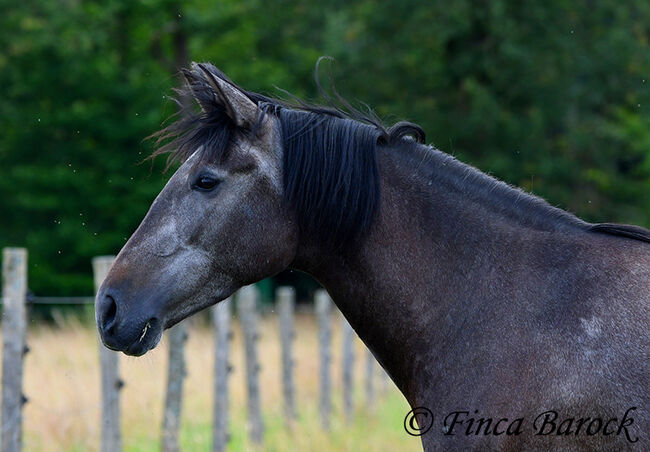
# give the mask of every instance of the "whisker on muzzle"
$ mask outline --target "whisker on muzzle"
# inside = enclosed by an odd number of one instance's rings
[[[142,341],[145,336],[147,332],[150,327],[150,321],[148,321],[145,325],[143,329],[142,333],[138,341],[138,343]]]

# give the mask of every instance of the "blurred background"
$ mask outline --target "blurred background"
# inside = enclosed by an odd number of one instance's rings
[[[313,76],[315,61],[322,55],[334,56],[333,74],[338,91],[354,103],[367,102],[388,124],[404,119],[419,123],[426,130],[428,143],[503,180],[534,193],[588,221],[626,222],[650,227],[650,3],[614,0],[555,0],[528,2],[498,0],[408,1],[189,0],[104,0],[0,0],[0,247],[19,246],[29,249],[29,290],[36,296],[92,296],[91,257],[117,253],[137,226],[171,173],[162,174],[163,161],[143,162],[153,148],[144,138],[159,129],[176,108],[168,98],[179,83],[178,69],[192,61],[211,61],[244,88],[273,96],[285,96],[277,87],[311,102],[319,102]],[[30,317],[40,361],[28,357],[26,384],[33,394],[47,375],[55,382],[65,373],[61,389],[40,395],[26,412],[27,439],[36,450],[88,450],[97,434],[97,400],[78,401],[78,410],[70,413],[69,397],[79,397],[79,388],[96,375],[92,306],[31,306]],[[353,424],[356,433],[333,440],[315,438],[329,448],[358,448],[364,431],[390,426],[385,443],[410,440],[400,428],[406,405],[397,395],[371,424]],[[133,450],[144,450],[156,431],[149,432],[144,411],[158,419],[160,393],[145,399],[146,389],[132,390],[129,424],[135,431],[126,444]],[[299,302],[309,299],[316,284],[301,273],[286,272],[260,285],[268,301],[277,284],[297,286]],[[155,352],[142,370],[129,361],[125,372],[157,382],[164,364]],[[186,438],[195,438],[209,418],[209,407],[197,398],[196,430],[184,430]],[[210,352],[202,341],[193,358],[198,370]],[[88,350],[73,359],[68,352],[82,342]],[[278,451],[297,438],[277,437]],[[298,328],[312,335],[311,319]],[[302,379],[311,380],[308,366]]]

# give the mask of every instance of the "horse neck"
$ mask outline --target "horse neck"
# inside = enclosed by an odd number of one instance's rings
[[[548,206],[539,205],[539,200],[523,200],[533,206],[526,215],[502,204],[523,194],[502,193],[503,202],[480,198],[481,187],[462,185],[470,168],[437,151],[428,150],[380,149],[378,155],[381,178],[381,210],[371,231],[358,249],[342,253],[330,252],[314,246],[302,246],[294,266],[312,275],[327,289],[335,303],[412,405],[420,401],[422,390],[418,385],[428,364],[444,359],[445,344],[457,335],[459,327],[478,311],[477,305],[494,283],[494,275],[508,273],[503,267],[537,246],[549,232],[564,233],[578,228],[580,221]],[[492,181],[488,180],[474,180],[474,185]]]

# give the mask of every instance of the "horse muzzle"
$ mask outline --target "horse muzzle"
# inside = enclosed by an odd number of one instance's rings
[[[115,351],[120,351],[131,356],[141,356],[156,346],[162,337],[163,325],[158,316],[145,315],[144,312],[128,312],[124,303],[120,303],[118,294],[112,291],[101,288],[97,295],[95,305],[97,327],[103,344],[108,348]]]

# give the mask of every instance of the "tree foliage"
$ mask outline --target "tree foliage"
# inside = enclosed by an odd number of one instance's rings
[[[211,61],[246,88],[278,96],[275,85],[307,99],[317,98],[312,73],[317,57],[333,55],[336,84],[344,96],[370,104],[386,120],[409,119],[422,124],[432,144],[513,184],[520,185],[591,221],[621,221],[650,226],[650,53],[648,48],[650,4],[642,2],[550,0],[546,2],[488,1],[417,2],[410,0],[332,2],[232,0],[218,2],[154,0],[87,2],[67,0],[9,2],[0,0],[0,207],[0,246],[26,246],[30,251],[30,287],[38,294],[87,294],[91,292],[90,257],[117,251],[136,227],[166,180],[159,164],[141,163],[151,149],[142,139],[156,130],[175,108],[165,97],[177,83],[177,67],[188,60]]]

